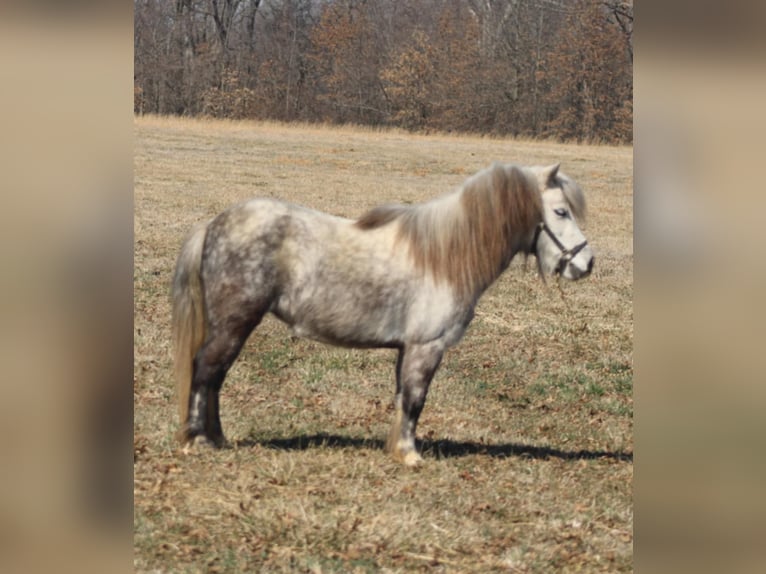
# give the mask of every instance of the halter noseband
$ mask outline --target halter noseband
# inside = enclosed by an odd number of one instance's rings
[[[531,251],[537,255],[537,243],[541,232],[544,231],[559,249],[562,255],[556,267],[555,271],[558,275],[563,271],[566,266],[587,244],[587,240],[577,245],[570,249],[567,249],[554,234],[547,225],[545,221],[541,221],[536,228],[533,240],[531,247]]]

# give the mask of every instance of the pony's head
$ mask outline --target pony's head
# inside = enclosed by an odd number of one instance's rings
[[[543,219],[536,227],[530,249],[530,253],[536,255],[541,276],[558,275],[566,279],[575,280],[583,278],[591,273],[594,263],[594,255],[576,221],[583,219],[585,214],[585,200],[582,192],[575,182],[559,171],[559,164],[553,166],[532,168],[536,175],[542,192]]]

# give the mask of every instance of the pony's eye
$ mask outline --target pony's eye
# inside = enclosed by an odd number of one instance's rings
[[[566,218],[570,217],[568,211],[562,208],[558,208],[554,210],[554,213],[558,216],[562,218]]]

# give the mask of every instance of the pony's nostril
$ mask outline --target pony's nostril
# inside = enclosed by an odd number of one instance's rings
[[[588,264],[587,271],[589,273],[591,272],[594,266],[595,257],[591,257]]]

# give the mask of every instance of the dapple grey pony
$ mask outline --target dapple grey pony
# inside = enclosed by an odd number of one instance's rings
[[[254,199],[235,205],[192,232],[180,251],[172,287],[172,321],[181,428],[178,436],[183,443],[224,444],[219,412],[219,392],[228,371],[251,332],[269,312],[291,327],[294,334],[337,345],[365,348],[392,348],[398,350],[396,369],[395,418],[387,443],[388,452],[408,466],[422,461],[415,444],[416,427],[431,382],[446,349],[458,343],[472,319],[479,298],[518,253],[535,255],[541,276],[555,275],[575,281],[590,274],[595,258],[576,221],[584,217],[585,203],[581,189],[556,166],[530,167],[496,163],[470,177],[455,191],[418,205],[390,205],[374,208],[354,221],[272,199]]]

